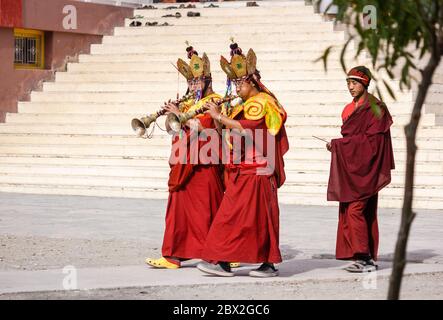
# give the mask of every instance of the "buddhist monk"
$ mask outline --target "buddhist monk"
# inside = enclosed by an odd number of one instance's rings
[[[327,196],[328,201],[339,201],[339,217],[336,247],[336,259],[355,261],[345,269],[350,272],[366,272],[375,271],[378,252],[379,238],[377,215],[378,192],[391,182],[391,170],[395,169],[390,130],[393,120],[385,104],[367,92],[371,78],[371,72],[364,66],[359,66],[350,70],[347,75],[347,83],[348,89],[353,99],[344,109],[342,113],[342,119],[343,123],[341,129],[342,138],[331,140],[326,147],[331,153],[331,162]]]

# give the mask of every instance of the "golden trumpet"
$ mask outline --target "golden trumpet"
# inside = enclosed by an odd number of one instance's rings
[[[181,113],[177,115],[173,113],[168,114],[166,121],[166,128],[169,133],[175,133],[179,132],[183,124],[197,115],[204,113],[207,109],[206,105],[203,105],[202,107],[192,111],[184,113]],[[217,101],[211,100],[218,105],[231,101],[233,106],[239,105],[242,101],[241,97],[235,96],[227,96]]]
[[[157,120],[157,118],[163,115],[167,112],[165,109],[161,109],[155,113],[145,116],[139,119],[137,118],[132,119],[131,124],[132,128],[134,131],[137,137],[146,137],[146,133],[147,129],[151,126],[151,124]],[[184,102],[190,99],[194,98],[195,94],[194,93],[190,93],[185,95],[181,98],[172,103],[179,105]]]

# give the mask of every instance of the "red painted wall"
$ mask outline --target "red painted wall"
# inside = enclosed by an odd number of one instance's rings
[[[55,71],[64,70],[68,62],[77,61],[79,54],[90,52],[90,45],[100,43],[104,35],[112,34],[114,27],[124,25],[124,19],[133,15],[133,9],[111,6],[61,0],[0,0],[0,122],[4,122],[6,112],[17,112],[17,101],[28,101],[32,90],[41,90],[42,82],[53,80],[55,75]],[[13,27],[20,27],[45,31],[45,70],[15,70],[14,65],[14,44]],[[77,10],[78,28],[74,30],[64,30],[62,23],[64,16],[63,9],[64,5],[74,5]]]
[[[0,0],[0,26],[7,27],[22,27],[22,0]]]

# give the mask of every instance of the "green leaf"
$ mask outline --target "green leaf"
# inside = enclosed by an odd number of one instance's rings
[[[351,36],[346,42],[342,49],[340,56],[340,61],[342,68],[345,73],[347,73],[347,70],[345,61],[344,57],[348,46],[350,42],[354,39],[354,36]]]
[[[392,89],[387,82],[387,80],[386,82],[383,78],[383,81],[384,85],[388,92],[391,97],[395,100],[397,100],[395,95]]]
[[[333,46],[329,46],[324,52],[323,55],[313,61],[314,63],[318,62],[322,60],[324,65],[324,70],[327,71],[327,60],[331,50],[332,50]]]

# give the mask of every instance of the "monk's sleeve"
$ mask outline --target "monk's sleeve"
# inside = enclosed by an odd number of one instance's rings
[[[383,114],[381,118],[378,118],[370,112],[371,119],[364,132],[339,139],[332,140],[331,165],[330,178],[328,188],[328,200],[346,202],[361,200],[370,197],[390,182],[390,171],[393,163],[392,148],[389,128],[392,124],[392,119],[388,113]]]
[[[215,126],[212,117],[208,114],[204,114],[204,115],[198,118],[203,128],[214,128]]]
[[[262,118],[258,120],[238,120],[241,125],[243,129],[248,129],[253,130],[264,127],[263,125],[266,119]]]

